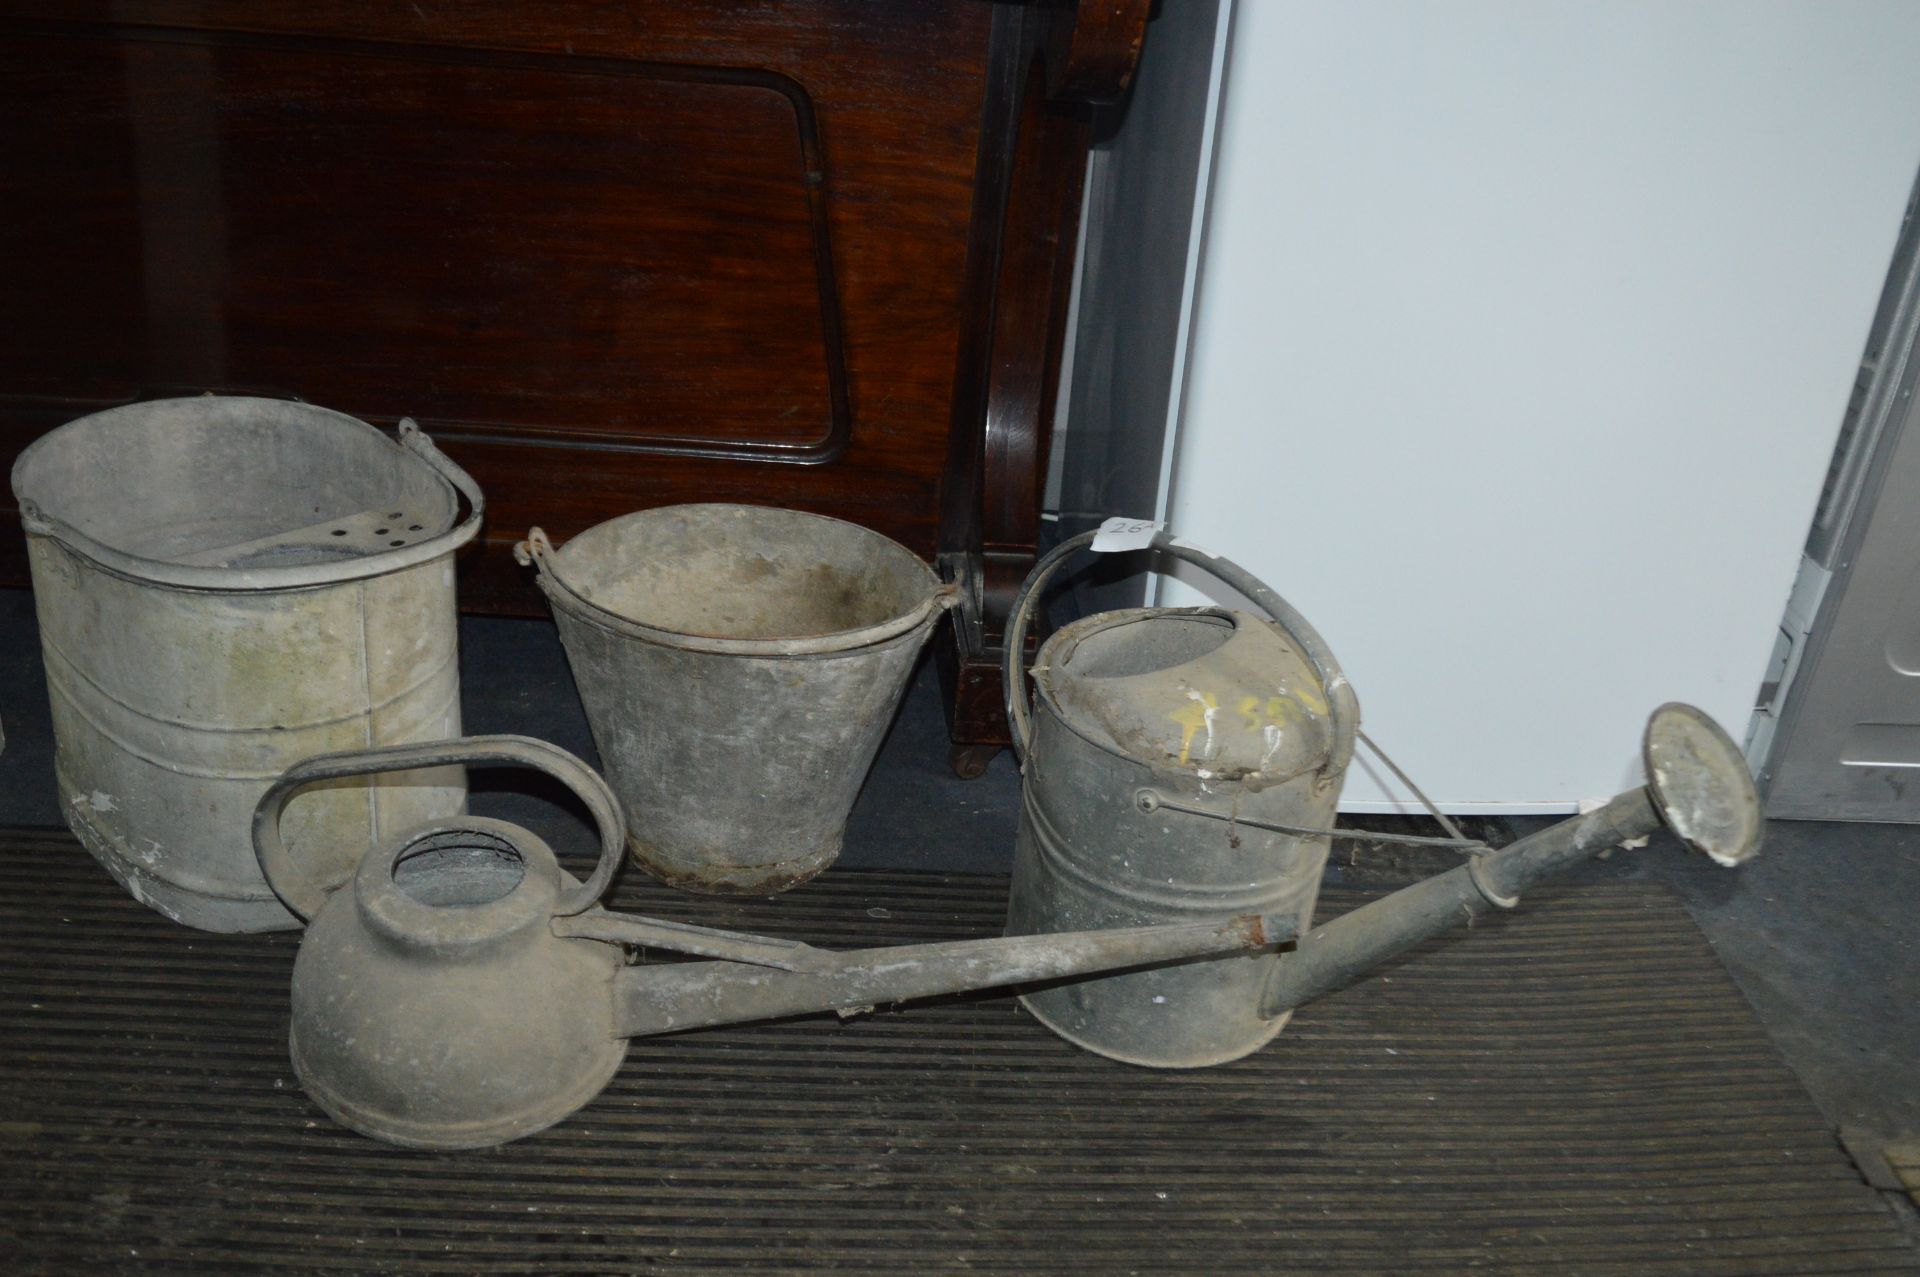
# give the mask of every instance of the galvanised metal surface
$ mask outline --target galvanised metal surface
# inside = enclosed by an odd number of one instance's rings
[[[628,813],[631,855],[653,875],[685,889],[733,895],[782,891],[818,873],[837,857],[851,807],[902,696],[917,655],[952,596],[923,562],[896,542],[852,523],[797,511],[721,504],[654,508],[595,526],[557,550],[537,527],[520,548],[522,560],[538,566],[606,772]]]
[[[1044,700],[1037,712],[1009,898],[1007,935],[1019,935],[1202,920],[1248,912],[1286,915],[1303,928],[1313,909],[1328,851],[1327,842],[1247,829],[1192,814],[1139,811],[1129,796],[1149,784],[1180,793],[1162,771],[1103,751],[1072,732]],[[1224,961],[1156,969],[1025,993],[1021,1001],[1037,1019],[1075,1044],[1117,1060],[1161,1067],[1200,1067],[1239,1058],[1270,1040],[1286,1023],[1261,1016],[1261,996],[1277,954],[1264,951]],[[1241,798],[1243,811],[1322,826],[1332,821],[1337,790],[1315,791],[1309,778]]]
[[[1010,717],[1024,762],[1024,801],[1016,848],[1007,930],[1010,935],[1212,919],[1242,913],[1278,914],[1308,925],[1328,853],[1328,841],[1239,825],[1241,817],[1316,828],[1330,827],[1359,717],[1353,694],[1319,636],[1269,590],[1226,564],[1234,584],[1285,622],[1222,609],[1134,609],[1086,617],[1051,636],[1034,662],[1035,701],[1028,715],[1021,669],[1009,656]],[[1021,999],[1031,1014],[1072,1042],[1117,1060],[1161,1067],[1198,1067],[1240,1058],[1273,1038],[1286,1021],[1262,1014],[1262,993],[1280,957],[1269,950],[1228,960],[1166,967],[1027,993]],[[1053,572],[1092,538],[1084,535],[1065,542],[1029,576],[1008,637],[1009,654],[1022,652],[1027,614]],[[1223,566],[1209,554],[1174,544],[1162,534],[1160,549],[1210,569]],[[1161,796],[1214,813],[1208,817],[1161,807]]]
[[[460,730],[452,553],[479,530],[481,492],[408,421],[397,444],[364,422],[308,404],[249,398],[202,397],[141,403],[84,417],[38,440],[21,455],[11,477],[26,530],[57,745],[56,771],[67,821],[89,850],[137,898],[182,923],[211,930],[267,930],[297,925],[262,880],[247,833],[250,814],[267,786],[297,759],[354,746],[443,737]],[[288,815],[289,840],[318,865],[379,841],[387,830],[462,809],[465,783],[457,770],[347,784],[304,796]],[[457,492],[472,508],[460,521]]]
[[[475,738],[329,755],[297,764],[263,796],[252,826],[259,864],[290,909],[311,922],[293,971],[291,1049],[295,1071],[312,1097],[342,1124],[393,1144],[442,1149],[479,1147],[516,1139],[557,1122],[598,1094],[620,1066],[629,1038],[827,1010],[851,1014],[886,1002],[1267,949],[1293,939],[1299,928],[1293,915],[1228,917],[1176,925],[834,952],[791,941],[604,911],[596,905],[621,857],[624,821],[616,796],[590,768],[554,746],[519,736]],[[602,846],[598,867],[584,884],[573,881],[538,837],[504,822],[467,817],[424,824],[362,859],[348,886],[338,888],[290,853],[280,834],[281,815],[299,790],[355,776],[453,764],[504,763],[541,769],[575,790],[596,821]],[[622,945],[661,949],[715,960],[626,966]]]
[[[1024,763],[1024,802],[1009,904],[1010,936],[1266,912],[1308,925],[1328,850],[1339,785],[1358,726],[1357,703],[1318,636],[1267,588],[1234,566],[1160,533],[1153,548],[1207,568],[1268,611],[1273,622],[1221,609],[1138,609],[1100,614],[1068,625],[1043,645],[1034,664],[1035,709],[1028,713],[1018,663],[1029,609],[1053,572],[1094,535],[1072,538],[1036,567],[1017,602],[1008,636],[1009,715]],[[1412,886],[1302,935],[1293,950],[1164,967],[1026,993],[1022,1000],[1035,1017],[1077,1045],[1126,1062],[1169,1068],[1206,1066],[1245,1056],[1278,1034],[1293,1010],[1422,941],[1497,909],[1514,908],[1522,891],[1608,848],[1639,842],[1665,825],[1689,847],[1730,868],[1755,855],[1763,832],[1758,802],[1745,761],[1725,732],[1694,707],[1670,703],[1651,715],[1641,749],[1647,782],[1589,813]]]
[[[311,1097],[342,1124],[393,1144],[437,1148],[483,1147],[517,1138],[557,1122],[598,1093],[625,1058],[626,1042],[609,1031],[606,989],[624,959],[616,946],[556,938],[552,920],[593,906],[621,859],[623,826],[618,804],[599,777],[570,754],[542,742],[518,737],[480,737],[326,756],[297,765],[264,795],[251,826],[262,872],[291,910],[310,922],[294,967],[289,1045],[295,1073]],[[427,822],[366,853],[345,887],[289,849],[281,834],[281,818],[301,789],[367,774],[430,766],[500,764],[540,769],[574,789],[596,821],[603,845],[598,869],[584,885],[567,876],[541,839],[506,822],[468,816]]]
[[[1424,941],[1497,910],[1516,908],[1523,892],[1610,848],[1641,845],[1664,825],[1687,847],[1730,869],[1757,855],[1764,833],[1757,793],[1744,755],[1719,726],[1696,707],[1670,702],[1651,715],[1643,736],[1641,757],[1648,784],[1622,792],[1603,806],[1376,901],[1301,936],[1295,949],[1275,963],[1260,1004],[1260,1014],[1278,1017],[1361,976],[1380,963]]]

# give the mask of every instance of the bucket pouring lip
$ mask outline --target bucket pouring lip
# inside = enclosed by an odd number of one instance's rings
[[[561,553],[541,527],[534,526],[513,551],[520,564],[537,568],[537,583],[550,601],[587,621],[618,634],[677,649],[716,654],[770,657],[832,656],[884,643],[931,626],[942,612],[958,603],[958,586],[941,582],[930,566],[901,547],[923,570],[928,590],[914,606],[896,616],[872,625],[823,634],[783,638],[734,638],[674,630],[646,624],[602,606],[565,579],[558,562]],[[789,512],[839,523],[849,522],[799,511]],[[861,525],[848,524],[874,536],[883,536]]]
[[[384,575],[446,556],[476,537],[485,511],[484,494],[471,476],[439,450],[411,417],[398,422],[397,441],[372,425],[350,415],[310,404],[245,396],[223,396],[226,404],[260,403],[283,411],[290,406],[374,437],[383,446],[426,463],[439,479],[468,501],[468,514],[444,532],[396,549],[326,562],[240,568],[175,562],[141,555],[109,546],[46,511],[24,488],[36,457],[54,449],[63,433],[103,415],[168,401],[146,401],[76,419],[35,440],[17,458],[10,477],[24,531],[52,539],[110,574],[138,582],[210,592],[287,590],[332,585]]]

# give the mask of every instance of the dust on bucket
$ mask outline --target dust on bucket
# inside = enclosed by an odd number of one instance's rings
[[[627,810],[630,851],[636,862],[664,881],[689,889],[724,894],[760,894],[787,889],[817,874],[837,857],[849,812],[899,701],[917,655],[953,594],[914,553],[876,532],[842,520],[790,510],[729,504],[693,504],[637,512],[593,527],[556,549],[540,529],[532,529],[518,553],[538,567],[606,773]]]
[[[264,881],[251,847],[250,817],[263,792],[293,763],[318,752],[457,736],[460,730],[452,553],[477,533],[483,505],[479,488],[408,420],[397,443],[362,421],[303,402],[207,396],[140,403],[89,415],[40,438],[20,455],[11,477],[25,528],[53,716],[57,777],[70,828],[132,895],[178,921],[216,931],[255,931],[298,926]],[[466,790],[458,768],[350,782],[303,794],[288,814],[288,841],[324,875],[343,876],[355,856],[390,830],[461,811]]]

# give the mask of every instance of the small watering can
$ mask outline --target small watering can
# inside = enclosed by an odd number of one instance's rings
[[[1666,827],[1723,865],[1736,865],[1757,851],[1762,831],[1758,802],[1744,758],[1720,728],[1696,708],[1670,703],[1651,716],[1642,745],[1648,785],[1622,794],[1602,807],[1309,931],[1340,790],[1359,730],[1358,701],[1324,641],[1292,607],[1244,569],[1161,532],[1150,548],[1206,570],[1266,612],[1265,617],[1219,607],[1126,609],[1089,616],[1060,629],[1041,648],[1032,667],[1035,706],[1029,711],[1021,666],[1029,614],[1050,578],[1097,534],[1072,537],[1034,567],[1013,609],[1006,640],[1009,718],[1022,759],[1024,790],[1008,916],[1008,935],[1171,924],[1245,913],[1277,918],[1303,935],[1295,952],[1268,949],[1214,962],[1170,965],[1026,993],[1021,1001],[1037,1019],[1071,1042],[1111,1058],[1154,1067],[1199,1067],[1243,1057],[1279,1034],[1293,1009],[1421,941],[1494,908],[1511,908],[1526,887],[1605,849]],[[1364,835],[1407,843],[1453,840]]]
[[[831,1009],[845,1011],[959,991],[1066,978],[1172,961],[1268,950],[1295,937],[1294,914],[1221,918],[1150,927],[833,952],[793,942],[605,911],[597,905],[622,855],[626,827],[620,804],[601,777],[572,755],[535,739],[495,736],[331,754],[299,762],[269,789],[253,815],[253,841],[263,874],[289,909],[309,922],[293,971],[290,1050],[296,1074],[310,1096],[342,1125],[394,1144],[435,1149],[483,1147],[519,1138],[558,1122],[598,1095],[621,1065],[629,1038]],[[585,883],[563,871],[545,842],[514,824],[457,815],[418,826],[365,855],[346,883],[323,882],[290,857],[280,831],[281,814],[294,793],[309,785],[368,774],[453,765],[510,764],[541,770],[573,789],[599,827],[601,859]],[[628,966],[623,945],[692,954],[709,960]]]

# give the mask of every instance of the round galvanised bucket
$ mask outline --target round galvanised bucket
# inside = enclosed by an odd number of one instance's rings
[[[630,855],[654,876],[691,890],[725,894],[764,894],[789,888],[817,874],[837,857],[852,805],[904,692],[915,659],[952,596],[922,560],[887,537],[849,522],[793,510],[726,504],[694,504],[640,511],[591,528],[557,548],[536,528],[521,547],[551,604],[606,773],[628,813]]]

